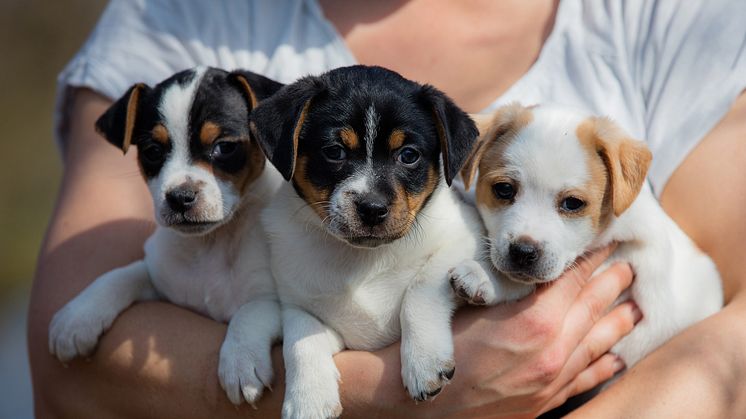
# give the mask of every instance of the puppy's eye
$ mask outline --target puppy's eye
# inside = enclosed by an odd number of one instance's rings
[[[211,153],[211,157],[216,160],[226,159],[230,157],[235,154],[238,149],[238,142],[223,141],[215,144],[212,149]]]
[[[411,147],[405,147],[401,149],[398,155],[398,160],[405,165],[413,165],[419,160],[421,155],[419,151]]]
[[[162,161],[164,156],[164,152],[163,148],[160,144],[156,143],[151,143],[146,145],[142,151],[141,151],[144,158],[147,162],[154,163],[158,163]]]
[[[509,183],[505,182],[501,182],[493,185],[493,191],[495,195],[498,199],[509,200],[513,199],[516,195],[516,191],[513,185]]]
[[[575,212],[580,210],[586,206],[586,203],[580,199],[575,197],[567,197],[561,202],[560,206],[563,211],[571,212]]]
[[[338,162],[343,160],[347,157],[345,149],[339,145],[328,146],[323,148],[322,151],[324,155],[328,160]]]

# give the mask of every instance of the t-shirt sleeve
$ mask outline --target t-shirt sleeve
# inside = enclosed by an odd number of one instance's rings
[[[672,173],[697,144],[726,114],[736,99],[746,88],[746,2],[723,0],[662,0],[655,2],[632,1],[624,2],[628,9],[626,25],[631,43],[629,47],[633,76],[637,81],[645,108],[645,129],[654,158],[649,175],[655,193],[659,196]]]
[[[221,2],[189,2],[177,0],[146,1],[142,0],[111,0],[85,44],[59,75],[57,86],[57,100],[55,108],[55,133],[58,143],[64,142],[71,89],[75,87],[87,87],[112,99],[119,98],[133,83],[142,82],[152,85],[181,70],[200,65],[222,66],[227,69],[244,63],[235,63],[234,43],[246,43],[248,35],[248,25],[226,25],[228,18],[232,23],[241,19],[248,23],[248,2],[233,2],[230,8]]]

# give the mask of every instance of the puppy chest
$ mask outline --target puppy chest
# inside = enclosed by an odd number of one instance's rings
[[[331,310],[321,310],[320,314],[325,322],[334,328],[343,338],[348,348],[360,350],[376,350],[397,340],[400,335],[400,324],[399,315],[401,307],[401,295],[383,293],[378,290],[362,288],[355,290],[344,298],[340,298],[331,303]]]
[[[241,305],[252,297],[268,292],[268,285],[252,280],[253,275],[243,266],[227,261],[225,255],[206,250],[204,253],[186,256],[182,254],[177,255],[161,252],[158,257],[154,257],[147,251],[145,260],[153,283],[161,295],[170,302],[186,307],[219,321],[228,321],[232,315]]]

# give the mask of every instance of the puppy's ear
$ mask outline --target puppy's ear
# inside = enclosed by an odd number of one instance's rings
[[[255,108],[250,117],[250,124],[251,132],[257,140],[266,156],[286,180],[290,180],[294,173],[298,147],[298,142],[312,102],[325,89],[322,81],[316,77],[307,77],[281,89],[274,95],[262,102]]]
[[[579,130],[590,129],[595,141],[596,151],[607,169],[611,201],[611,207],[615,216],[622,214],[635,200],[643,186],[652,158],[652,154],[645,143],[631,138],[620,128],[608,118],[594,117],[579,126]]]
[[[440,143],[446,182],[450,186],[454,178],[472,152],[472,148],[478,136],[478,130],[471,118],[442,92],[429,84],[422,87],[422,97],[433,112]]]
[[[268,78],[250,71],[242,70],[236,70],[228,74],[228,80],[239,88],[242,92],[247,103],[248,110],[251,111],[263,100],[271,96],[279,90],[284,85],[280,83]]]
[[[125,94],[109,107],[105,113],[99,117],[95,124],[96,131],[103,135],[109,142],[122,150],[125,155],[129,147],[133,142],[133,132],[142,95],[150,89],[146,84],[139,83],[130,87]]]
[[[494,114],[490,115],[479,114],[471,115],[475,122],[479,130],[480,134],[475,147],[461,171],[461,175],[466,190],[468,190],[473,180],[480,162],[486,151],[496,144],[514,135],[519,130],[530,122],[532,118],[530,108],[517,103],[513,103],[503,106],[497,109]]]

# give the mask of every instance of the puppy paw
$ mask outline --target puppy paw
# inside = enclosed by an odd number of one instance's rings
[[[49,340],[49,349],[51,354],[55,356],[62,362],[68,362],[77,357],[83,357],[91,355],[95,349],[101,334],[109,328],[118,313],[109,309],[85,303],[76,298],[57,312],[50,323]]]
[[[495,287],[489,276],[479,264],[479,263],[473,260],[466,260],[450,270],[448,274],[453,291],[466,302],[472,305],[492,305],[497,303],[497,296],[495,292]]]
[[[402,375],[404,386],[412,398],[416,401],[423,401],[432,399],[440,393],[445,385],[453,378],[455,371],[455,363],[452,356],[439,357],[434,354],[426,354],[422,356],[402,358]]]
[[[329,388],[325,389],[318,388],[313,391],[306,392],[306,394],[292,393],[286,395],[282,410],[282,419],[321,419],[340,418],[343,409],[341,405],[337,385],[332,389]]]
[[[264,350],[251,348],[233,341],[226,340],[222,346],[220,353],[218,374],[220,383],[231,402],[236,405],[240,405],[244,400],[253,406],[260,398],[265,387],[270,388],[273,377],[272,365],[268,347]]]

